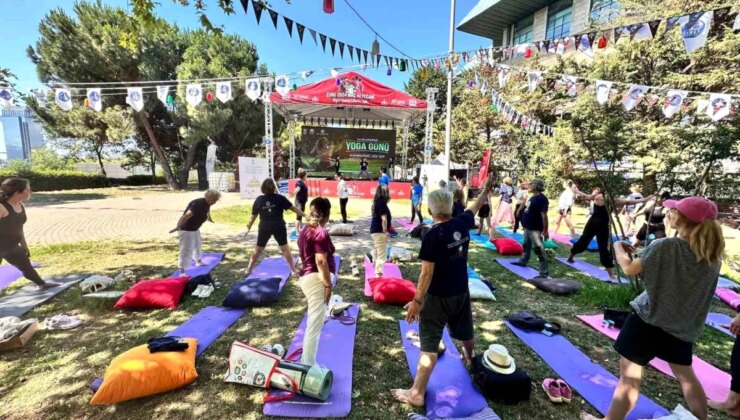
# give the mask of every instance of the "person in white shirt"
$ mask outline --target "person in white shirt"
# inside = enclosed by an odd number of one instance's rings
[[[342,223],[348,223],[347,216],[346,206],[349,198],[347,185],[343,175],[337,174],[335,177],[338,182],[337,189],[337,194],[339,198],[342,218]]]
[[[564,220],[570,231],[570,235],[574,237],[576,233],[571,219],[572,207],[574,203],[574,195],[572,188],[573,183],[572,180],[566,180],[563,184],[564,190],[560,196],[558,204],[558,214],[556,222],[555,233],[557,233],[563,220]]]
[[[529,183],[521,177],[519,180],[519,189],[516,195],[516,203],[514,212],[515,220],[513,231],[515,234],[518,229],[521,222],[521,216],[519,210],[521,206],[525,205],[528,195],[529,191]]]

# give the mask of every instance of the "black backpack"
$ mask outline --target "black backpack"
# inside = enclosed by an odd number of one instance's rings
[[[507,319],[511,324],[520,329],[528,331],[535,331],[539,332],[543,331],[547,331],[551,333],[558,333],[561,329],[560,324],[554,322],[548,321],[533,313],[528,311],[522,311],[507,318]]]
[[[410,231],[409,236],[416,238],[422,239],[431,228],[431,225],[421,224],[413,228],[411,232]]]
[[[211,274],[205,274],[201,275],[195,276],[189,279],[187,283],[183,293],[183,297],[191,295],[200,284],[205,285],[212,284],[215,288],[215,284],[210,275]]]

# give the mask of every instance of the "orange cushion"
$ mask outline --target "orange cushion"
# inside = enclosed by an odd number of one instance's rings
[[[518,241],[508,238],[497,238],[495,239],[491,239],[491,241],[495,246],[498,252],[502,255],[520,255],[524,252],[523,247]]]
[[[198,340],[190,338],[185,338],[190,347],[183,352],[162,352],[150,353],[146,344],[131,349],[113,359],[104,376],[102,384],[91,400],[91,405],[105,405],[135,399],[176,389],[193,382],[198,376],[195,366],[195,358]]]

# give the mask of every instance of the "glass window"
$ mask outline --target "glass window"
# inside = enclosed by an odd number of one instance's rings
[[[619,2],[616,0],[593,0],[590,17],[595,24],[605,24],[618,17],[619,13]]]
[[[514,28],[514,35],[513,44],[515,45],[530,42],[533,40],[533,31],[534,15],[532,15],[515,23]]]
[[[551,39],[562,38],[570,35],[570,29],[572,17],[572,0],[561,0],[549,6],[548,13],[548,17],[546,39]]]

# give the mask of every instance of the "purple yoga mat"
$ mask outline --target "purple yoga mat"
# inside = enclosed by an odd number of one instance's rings
[[[517,259],[509,259],[497,258],[496,261],[503,266],[518,276],[527,280],[531,280],[539,275],[538,271],[528,266],[526,267],[520,267],[511,263],[518,261]]]
[[[8,264],[0,266],[0,291],[20,278],[22,275],[21,271],[11,265]],[[34,267],[38,267],[41,265],[37,262],[33,262],[32,264]]]
[[[719,331],[724,333],[729,336],[735,338],[735,335],[727,328],[723,325],[730,325],[732,321],[732,318],[724,314],[718,313],[709,313],[706,320],[706,324],[714,328]]]
[[[733,289],[740,288],[740,284],[729,279],[720,276],[719,278],[718,276],[718,281],[717,288],[722,288]]]
[[[332,371],[334,376],[332,389],[328,399],[324,402],[311,398],[298,395],[286,401],[266,403],[263,410],[264,415],[287,417],[312,418],[335,418],[348,416],[351,410],[352,398],[352,379],[353,357],[356,328],[356,322],[351,325],[345,325],[337,320],[330,319],[324,324],[317,353],[317,363],[324,366]],[[288,350],[287,355],[302,347],[307,320],[305,315]],[[357,321],[360,308],[358,304],[353,304],[348,311],[350,316]],[[270,395],[279,395],[282,391],[270,391]]]
[[[611,280],[608,274],[605,270],[599,268],[591,264],[579,259],[574,259],[574,263],[569,263],[565,257],[556,257],[557,260],[564,264],[568,266],[584,273],[598,280],[609,283],[616,284],[616,282]],[[621,277],[621,284],[629,284],[629,280]]]
[[[365,296],[369,297],[373,296],[372,290],[370,286],[370,279],[375,278],[374,265],[368,260],[367,256],[364,260],[365,280],[364,292]],[[391,278],[396,278],[403,279],[402,273],[397,265],[393,263],[386,262],[383,271],[384,277]]]
[[[618,378],[601,366],[594,362],[559,333],[549,337],[539,332],[529,332],[517,328],[505,321],[505,323],[511,331],[540,356],[550,368],[576,391],[600,413],[605,416],[611,402],[614,390],[618,382]],[[636,406],[626,418],[627,420],[650,419],[668,415],[668,411],[640,393]]]
[[[211,270],[222,261],[225,255],[224,253],[204,253],[201,258],[202,262],[206,265],[198,266],[195,265],[195,261],[191,261],[191,267],[185,269],[185,274],[193,277],[210,273]],[[180,271],[178,270],[173,273],[170,277],[176,277],[180,276]]]
[[[269,257],[262,260],[246,279],[278,277],[282,279],[279,285],[280,292],[291,275],[291,270],[284,258],[281,256],[279,257]]]
[[[438,359],[428,383],[425,396],[426,408],[426,417],[433,418],[468,417],[489,406],[485,399],[476,388],[446,328],[443,337],[446,348],[445,353]],[[409,326],[405,320],[399,321],[402,340],[411,376],[415,379],[421,351],[406,336],[409,330],[418,332],[418,325]]]
[[[198,340],[196,358],[204,351],[247,311],[244,309],[238,309],[210,306],[208,306],[182,324],[165,335],[168,336],[177,336],[185,338],[194,338]]]

